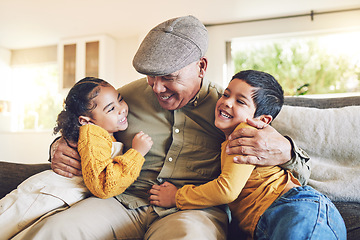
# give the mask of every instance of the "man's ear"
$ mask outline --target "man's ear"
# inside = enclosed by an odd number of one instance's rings
[[[91,119],[89,118],[91,117],[83,116],[79,116],[78,120],[80,124],[80,125],[84,125],[89,124]]]
[[[273,119],[274,118],[270,115],[261,115],[259,118],[261,121],[267,124],[270,124]]]
[[[200,72],[199,75],[200,78],[204,78],[206,72],[207,66],[207,59],[206,57],[202,57],[199,61]]]

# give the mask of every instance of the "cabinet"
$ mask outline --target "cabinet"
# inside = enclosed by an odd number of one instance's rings
[[[105,80],[114,85],[117,85],[114,79],[115,65],[115,40],[109,36],[105,35],[101,35],[99,36],[65,39],[60,42],[58,48],[58,57],[60,65],[59,67],[60,73],[60,89],[70,89],[76,82],[85,77],[97,77]]]

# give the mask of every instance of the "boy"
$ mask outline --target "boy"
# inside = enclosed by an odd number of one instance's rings
[[[227,140],[222,144],[221,163],[222,172],[218,178],[206,184],[198,186],[186,185],[179,189],[167,182],[161,185],[154,185],[150,192],[150,202],[155,205],[165,207],[175,206],[181,210],[206,208],[215,205],[228,204],[233,215],[239,222],[239,227],[248,234],[248,238],[265,239],[306,239],[313,238],[332,239],[346,239],[346,228],[340,214],[328,198],[309,186],[302,186],[291,173],[277,166],[259,167],[252,165],[238,165],[233,162],[233,156],[226,155]],[[269,124],[273,121],[280,111],[284,101],[283,90],[273,76],[263,72],[251,70],[236,73],[231,80],[223,95],[217,102],[215,110],[215,125],[224,132],[227,139],[234,130],[245,127],[249,127],[245,122],[250,118],[255,118]]]

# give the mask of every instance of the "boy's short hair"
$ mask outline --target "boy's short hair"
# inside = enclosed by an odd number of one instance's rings
[[[234,79],[239,79],[244,81],[251,86],[255,88],[255,90],[252,95],[252,98],[255,104],[256,110],[254,116],[255,117],[263,115],[271,115],[274,120],[282,108],[284,101],[284,94],[283,90],[281,86],[275,78],[271,75],[267,73],[259,71],[253,70],[245,70],[239,72],[232,77],[231,81]]]

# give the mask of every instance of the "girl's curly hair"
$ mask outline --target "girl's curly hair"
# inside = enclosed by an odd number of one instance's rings
[[[90,77],[85,77],[76,83],[70,90],[64,102],[64,108],[59,114],[57,118],[56,125],[54,128],[54,134],[60,132],[67,141],[76,142],[78,141],[80,124],[78,120],[79,116],[91,116],[91,111],[96,108],[96,104],[92,100],[99,94],[100,90],[100,86],[112,86],[104,80],[98,78]]]

